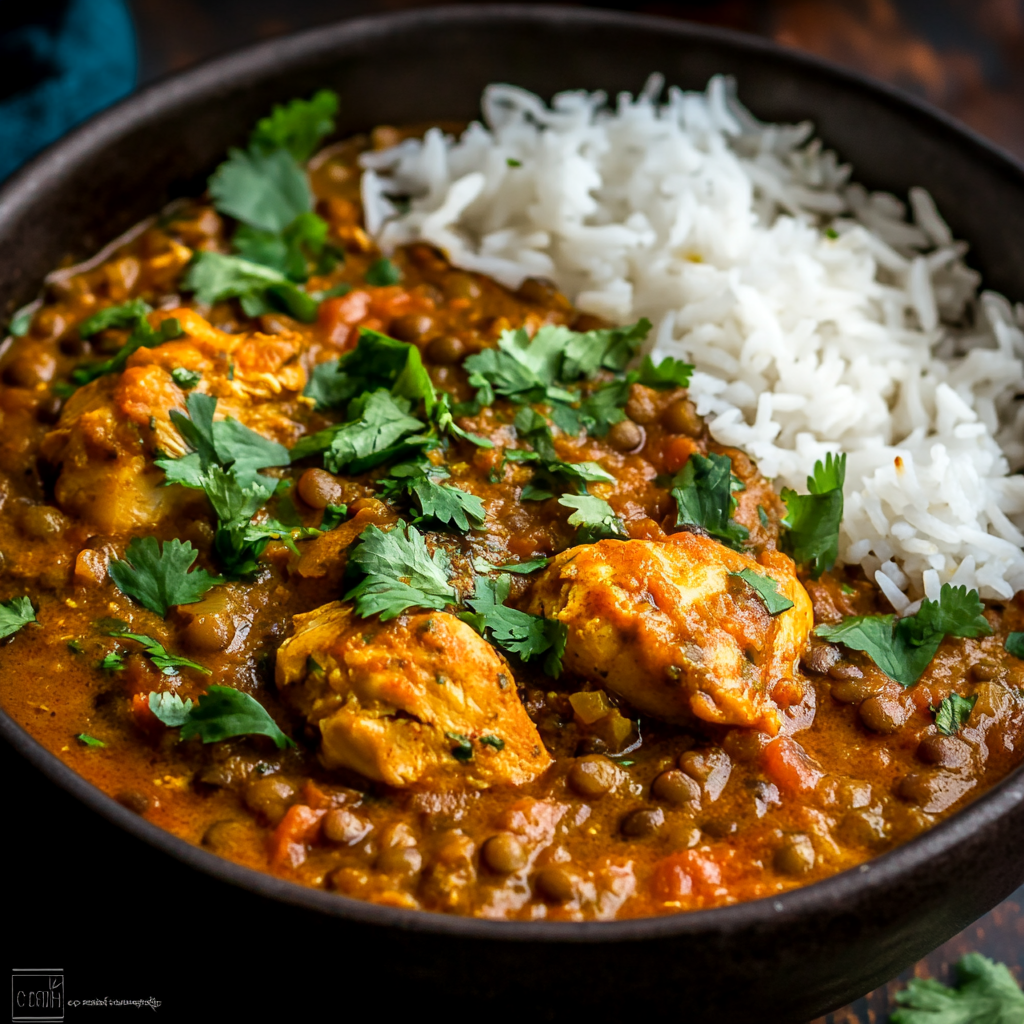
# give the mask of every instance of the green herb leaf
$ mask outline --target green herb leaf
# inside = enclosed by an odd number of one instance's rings
[[[241,225],[232,238],[232,245],[242,258],[275,269],[294,282],[306,282],[324,249],[328,228],[327,222],[314,213],[308,211],[300,214],[283,232],[272,232],[246,225]]]
[[[197,371],[192,371],[182,367],[176,367],[171,370],[171,375],[176,384],[184,390],[190,390],[196,387],[202,378],[202,374]]]
[[[79,742],[88,747],[103,748],[107,746],[105,742],[90,735],[82,733],[75,737]]]
[[[455,745],[451,748],[451,753],[454,758],[462,762],[466,762],[472,759],[473,755],[472,741],[463,734],[452,732],[446,732],[444,736]]]
[[[338,505],[328,505],[325,509],[319,526],[319,530],[325,533],[334,529],[347,518],[348,512],[347,505],[342,504]]]
[[[106,654],[98,663],[99,668],[106,671],[122,671],[125,667],[125,661],[123,655],[115,650]]]
[[[148,695],[150,709],[159,720],[169,727],[181,729],[180,737],[183,741],[198,735],[205,744],[239,736],[262,735],[270,737],[279,749],[295,745],[294,741],[281,731],[264,707],[250,695],[230,687],[211,685],[207,693],[200,696],[197,706],[189,699],[184,701],[176,694],[152,692]]]
[[[481,745],[486,745],[492,747],[494,750],[499,751],[503,750],[505,746],[505,741],[499,737],[492,735],[482,735],[479,741]]]
[[[1020,659],[1024,659],[1024,632],[1011,632],[1007,637],[1005,643],[1005,650],[1012,656]]]
[[[179,669],[184,668],[191,669],[209,675],[211,671],[205,667],[190,660],[170,653],[155,639],[146,635],[129,632],[113,632],[108,635],[113,637],[133,640],[143,646],[143,653],[150,657],[156,667],[165,675],[177,675]]]
[[[630,380],[648,387],[662,390],[677,387],[688,387],[694,366],[672,357],[665,357],[656,366],[649,355],[644,358],[638,371],[630,375]]]
[[[730,460],[727,456],[710,453],[707,457],[696,454],[691,455],[683,469],[673,480],[671,492],[677,503],[677,524],[701,527],[718,540],[740,551],[749,536],[748,530],[730,518],[736,500],[732,497],[733,483]]]
[[[371,265],[364,276],[367,284],[379,287],[396,285],[402,281],[402,273],[392,260],[385,258],[381,258]]]
[[[616,539],[629,538],[624,524],[607,502],[595,496],[589,495],[563,495],[559,500],[559,504],[575,510],[568,518],[569,524],[577,527],[577,540],[581,543],[590,543],[603,539]]]
[[[832,568],[838,556],[838,536],[843,513],[843,486],[845,478],[846,454],[835,458],[829,453],[824,463],[816,462],[813,475],[808,478],[808,495],[800,495],[788,488],[783,489],[781,496],[787,507],[787,514],[782,523],[789,529],[784,536],[784,545],[797,563],[811,565],[813,579]]]
[[[295,99],[284,105],[275,105],[270,115],[258,121],[250,140],[250,146],[258,151],[270,152],[276,149],[286,149],[297,163],[304,163],[320,146],[322,140],[334,130],[335,124],[334,120],[339,108],[338,96],[333,90],[323,89],[314,94],[309,100]]]
[[[220,165],[209,180],[209,190],[216,209],[246,224],[271,232],[282,232],[301,214],[312,210],[313,198],[306,176],[288,151],[281,149],[262,151],[230,149],[228,160]]]
[[[496,578],[477,577],[474,596],[466,602],[473,611],[460,616],[499,647],[517,655],[525,662],[544,654],[544,672],[555,679],[559,676],[567,639],[567,626],[560,621],[530,614],[504,605],[510,590],[510,576],[503,575]]]
[[[971,953],[961,959],[957,965],[958,985],[954,988],[948,987],[933,979],[912,978],[905,990],[897,993],[895,998],[900,1007],[890,1015],[891,1024],[1020,1024],[1024,1019],[1024,994],[1007,967],[976,953]]]
[[[121,372],[132,354],[143,347],[152,348],[178,337],[183,333],[180,323],[176,318],[168,318],[162,321],[156,330],[151,327],[145,314],[138,314],[135,319],[134,326],[128,340],[115,355],[106,360],[77,367],[72,371],[71,378],[75,385],[82,386],[109,373]],[[121,311],[133,304],[129,303],[124,307],[111,307],[94,315],[93,320],[114,309]],[[150,308],[139,300],[134,300],[140,303],[137,309]],[[80,329],[80,333],[91,322],[87,320]]]
[[[524,328],[502,331],[495,348],[470,355],[462,363],[469,375],[469,384],[477,389],[477,401],[484,405],[492,404],[496,394],[520,404],[539,402],[560,402],[570,404],[576,400],[576,395],[557,386],[567,344],[575,335],[567,327],[547,325],[539,329],[532,340]]]
[[[519,563],[508,563],[498,566],[481,559],[475,559],[474,566],[476,572],[481,573],[503,572],[526,575],[545,567],[550,563],[551,559],[547,557],[543,557]]]
[[[582,333],[570,331],[564,346],[564,355],[557,379],[565,384],[582,378],[592,379],[600,369],[622,372],[650,332],[652,324],[645,318],[632,325],[602,329],[597,329]],[[555,328],[543,327],[537,332],[551,330]]]
[[[947,584],[942,586],[939,601],[924,600],[918,614],[895,620],[895,615],[851,617],[836,625],[820,625],[814,631],[817,636],[866,653],[885,673],[905,687],[914,685],[927,668],[938,649],[944,636],[975,637],[991,633],[977,591],[967,591],[966,587],[955,588]]]
[[[966,724],[977,700],[977,695],[966,698],[952,692],[948,697],[944,698],[935,711],[935,721],[938,731],[943,735],[952,736]]]
[[[9,321],[8,330],[13,337],[22,337],[27,334],[31,325],[36,309],[34,306],[21,310]]]
[[[779,593],[777,581],[770,577],[759,573],[748,567],[737,572],[731,572],[727,574],[742,580],[755,590],[765,605],[770,615],[775,616],[793,607],[795,603]]]
[[[165,617],[172,606],[196,603],[212,587],[225,582],[222,577],[213,575],[201,568],[188,572],[199,554],[190,543],[174,539],[161,544],[155,537],[134,538],[127,547],[124,560],[114,560],[108,570],[111,577],[121,591],[158,615]]]
[[[86,339],[104,330],[114,328],[131,328],[153,311],[152,307],[142,299],[137,298],[125,303],[103,308],[84,320],[79,327],[80,338]]]
[[[380,480],[381,494],[392,501],[406,495],[413,499],[421,514],[421,518],[432,520],[443,526],[455,527],[463,532],[483,526],[485,519],[485,510],[481,499],[453,485],[441,483],[449,477],[448,471],[442,466],[436,466],[424,457],[419,459],[393,466],[387,478]]]
[[[19,631],[23,626],[37,621],[35,611],[29,597],[23,596],[0,602],[0,639],[10,636]]]
[[[442,610],[448,605],[457,603],[457,596],[449,581],[450,562],[446,553],[440,548],[431,555],[421,534],[411,525],[405,531],[399,526],[385,532],[371,525],[364,530],[349,559],[365,573],[365,578],[344,596],[344,600],[355,600],[357,613],[363,618],[378,614],[383,622],[395,617],[407,608],[418,607]]]

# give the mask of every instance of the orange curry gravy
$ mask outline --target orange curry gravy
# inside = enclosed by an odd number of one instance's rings
[[[55,486],[59,471],[43,439],[60,426],[63,402],[52,386],[81,364],[116,352],[126,334],[113,329],[83,341],[76,326],[100,308],[141,296],[158,310],[191,307],[221,331],[288,343],[302,373],[353,348],[361,325],[417,345],[436,387],[460,402],[472,397],[461,359],[491,345],[509,327],[563,324],[583,331],[599,325],[546,284],[530,280],[514,293],[481,276],[455,269],[430,247],[413,245],[395,254],[399,285],[365,285],[365,272],[380,257],[359,224],[357,143],[336,148],[310,177],[333,242],[347,254],[338,268],[309,282],[311,292],[349,282],[349,294],[322,301],[318,322],[307,325],[275,312],[250,321],[234,301],[200,308],[178,288],[193,250],[227,250],[224,223],[211,207],[199,202],[177,206],[96,268],[52,280],[26,336],[11,341],[0,360],[0,601],[29,594],[39,619],[0,645],[0,702],[11,716],[74,770],[147,819],[230,860],[341,894],[404,907],[508,919],[604,919],[662,914],[767,896],[848,869],[920,833],[999,780],[1019,761],[1024,731],[1024,665],[1003,651],[1007,632],[1024,628],[1021,601],[986,606],[993,635],[977,640],[947,639],[920,683],[904,691],[863,656],[815,642],[801,660],[804,697],[784,710],[778,736],[744,727],[666,724],[612,695],[579,701],[596,686],[567,671],[556,680],[512,658],[517,694],[554,762],[541,775],[519,786],[445,781],[399,788],[321,764],[316,731],[276,692],[275,653],[294,630],[293,617],[341,598],[347,551],[366,524],[386,527],[409,513],[380,500],[373,484],[380,471],[353,478],[330,476],[313,460],[270,472],[293,484],[288,496],[305,525],[317,526],[327,504],[348,504],[348,519],[331,535],[300,542],[298,558],[279,542],[266,549],[256,578],[223,586],[161,618],[126,597],[106,574],[109,559],[122,557],[132,531],[103,531],[63,506]],[[746,456],[714,444],[682,389],[659,391],[633,385],[624,420],[604,438],[554,436],[563,461],[597,460],[617,481],[593,488],[616,509],[631,539],[659,541],[675,531],[675,506],[663,482],[694,453],[725,452],[742,482],[735,519],[748,528],[753,555],[776,548],[783,505]],[[471,591],[472,557],[500,564],[556,554],[576,544],[566,509],[553,500],[522,502],[525,467],[501,463],[501,451],[456,441],[445,456],[454,483],[484,499],[487,526],[467,534],[427,532],[428,542],[449,551],[459,593]],[[265,736],[182,742],[150,713],[144,695],[166,689],[196,699],[211,682],[255,695],[298,746],[281,751]],[[890,610],[873,585],[853,571],[803,579],[819,622]],[[211,512],[199,491],[181,518],[155,532],[190,541],[213,572]],[[163,676],[133,643],[109,637],[114,628],[148,635],[211,670]],[[511,443],[516,408],[502,399],[460,425],[501,443]],[[953,691],[978,698],[967,724],[955,737],[938,734],[931,709]],[[284,409],[292,434],[267,432],[286,445],[339,419],[298,398]],[[532,578],[515,576],[510,603],[526,607]],[[115,648],[126,657],[123,671],[105,671],[97,663]],[[117,488],[102,496],[116,521]]]

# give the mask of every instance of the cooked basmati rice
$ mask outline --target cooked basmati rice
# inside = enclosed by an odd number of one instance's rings
[[[483,95],[484,124],[474,123],[457,140],[434,128],[422,138],[364,156],[363,195],[368,228],[385,250],[420,238],[445,250],[454,263],[517,287],[527,275],[550,278],[584,310],[624,324],[646,315],[656,324],[651,346],[656,357],[671,355],[696,364],[690,392],[716,440],[745,450],[776,483],[801,489],[816,460],[829,451],[848,454],[840,560],[862,566],[903,614],[947,582],[977,587],[985,598],[1007,598],[1024,587],[1024,476],[1009,474],[1024,463],[1024,308],[979,287],[981,277],[963,263],[967,245],[955,240],[924,189],[910,190],[911,217],[900,199],[849,183],[850,169],[812,138],[812,125],[761,124],[737,102],[731,81],[716,76],[703,93],[682,92],[653,76],[636,99],[624,93],[610,109],[603,93],[566,92],[550,104],[517,87],[493,84]]]

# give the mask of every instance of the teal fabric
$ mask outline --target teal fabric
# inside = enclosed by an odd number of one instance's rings
[[[59,25],[53,30],[41,24],[22,24],[6,35],[5,43],[15,43],[52,68],[54,72],[24,91],[0,100],[0,181],[10,175],[19,165],[74,126],[128,94],[135,87],[137,64],[134,27],[124,0],[71,0]]]

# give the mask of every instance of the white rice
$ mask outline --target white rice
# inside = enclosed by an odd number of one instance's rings
[[[909,204],[849,182],[850,169],[812,138],[812,126],[759,124],[736,100],[731,81],[716,76],[704,93],[685,93],[653,77],[636,99],[623,93],[609,110],[603,93],[563,92],[549,105],[512,85],[490,85],[482,98],[485,126],[475,122],[457,140],[432,129],[424,138],[364,156],[363,191],[368,227],[385,250],[421,238],[445,250],[454,263],[517,287],[526,276],[550,277],[583,309],[624,324],[645,315],[655,322],[652,351],[695,363],[691,393],[716,440],[745,450],[776,483],[802,489],[815,461],[829,451],[849,454],[840,560],[860,564],[902,614],[945,583],[964,584],[990,598],[1007,598],[1024,587],[1024,476],[1010,474],[1024,463],[1024,308],[979,287],[980,277],[962,261],[968,245],[954,240],[925,190],[912,189]],[[408,197],[407,209],[389,198]]]

